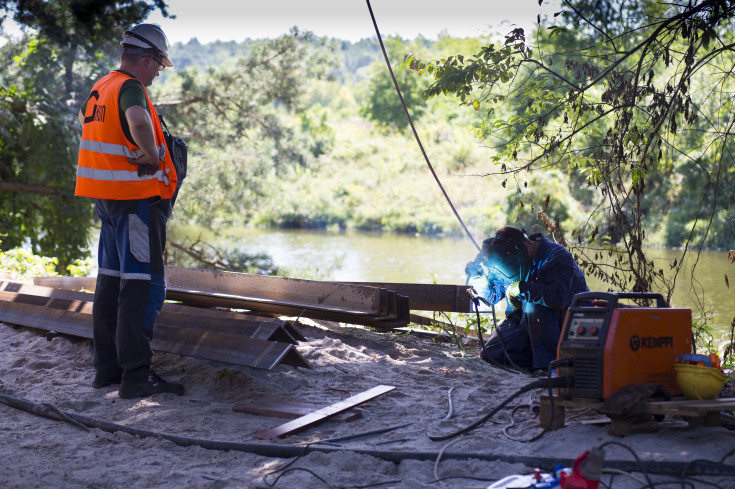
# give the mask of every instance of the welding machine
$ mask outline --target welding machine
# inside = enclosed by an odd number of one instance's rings
[[[606,399],[628,384],[658,383],[675,395],[681,394],[673,366],[678,355],[692,353],[691,309],[670,308],[660,293],[621,293],[586,292],[575,295],[567,312],[558,345],[557,358],[561,360],[558,372],[560,376],[572,376],[574,385],[559,390],[559,395],[566,398],[590,398],[600,400]],[[641,307],[620,303],[619,299],[639,299],[656,300],[656,307]]]

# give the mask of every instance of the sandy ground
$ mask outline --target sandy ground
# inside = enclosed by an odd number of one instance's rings
[[[412,335],[400,336],[329,324],[306,324],[298,327],[308,340],[297,348],[313,368],[277,367],[271,371],[243,368],[156,352],[154,368],[164,377],[183,382],[188,392],[182,397],[166,394],[138,400],[120,400],[115,387],[93,390],[92,342],[63,336],[48,338],[43,332],[0,323],[0,393],[53,406],[64,412],[157,433],[231,443],[229,451],[179,445],[160,437],[142,437],[97,429],[87,431],[71,423],[46,418],[0,403],[0,487],[5,488],[319,488],[324,487],[483,488],[511,474],[529,474],[535,465],[549,470],[558,461],[571,461],[586,450],[604,444],[606,462],[631,471],[637,457],[646,462],[654,487],[735,487],[735,456],[725,459],[729,475],[691,476],[688,485],[661,483],[680,479],[664,471],[681,470],[690,459],[719,460],[735,447],[735,432],[722,427],[692,427],[674,417],[644,426],[651,432],[619,437],[609,435],[605,424],[589,424],[598,414],[580,410],[568,412],[566,428],[546,433],[535,442],[524,442],[542,432],[530,406],[541,391],[520,395],[499,416],[461,437],[434,442],[428,434],[450,433],[470,424],[532,379],[500,370],[480,360],[476,349],[465,352]],[[360,406],[361,418],[353,421],[327,421],[270,441],[254,439],[253,434],[286,423],[286,419],[233,412],[234,405],[270,397],[328,405],[380,385],[391,385],[397,388]],[[601,487],[630,488],[646,487],[645,474],[636,470],[632,475],[603,475]],[[315,442],[408,424],[394,431],[327,444]],[[452,388],[453,418],[444,420],[449,411],[448,391]]]

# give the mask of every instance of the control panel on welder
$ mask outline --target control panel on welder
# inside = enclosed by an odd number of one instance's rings
[[[583,315],[579,315],[579,317],[573,317],[569,328],[567,332],[567,337],[570,339],[585,341],[589,340],[598,341],[603,327],[605,318],[603,317],[586,317]]]
[[[559,375],[573,376],[573,386],[559,390],[561,396],[605,399],[624,386],[633,383],[657,382],[675,394],[679,391],[673,367],[677,354],[692,353],[691,310],[670,308],[660,293],[620,293],[586,292],[575,295],[565,318],[558,345],[558,359],[566,359],[569,365],[559,366]],[[620,303],[618,299],[656,300],[656,307],[642,307]]]

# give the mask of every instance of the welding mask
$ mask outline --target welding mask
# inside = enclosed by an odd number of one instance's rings
[[[496,235],[496,236],[483,241],[482,250],[483,254],[486,255],[485,265],[492,274],[507,283],[523,280],[527,278],[530,268],[530,257],[526,246],[523,241],[505,236]]]

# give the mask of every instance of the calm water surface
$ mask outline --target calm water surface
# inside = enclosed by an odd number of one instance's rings
[[[225,228],[216,235],[203,229],[179,226],[171,229],[171,237],[178,240],[188,237],[227,247],[236,247],[249,254],[262,253],[270,255],[276,266],[286,269],[290,277],[322,280],[460,284],[465,284],[464,266],[477,255],[477,250],[469,238],[437,238],[421,236],[351,232],[338,232],[299,230],[269,230],[242,228]],[[694,262],[694,254],[688,258],[677,280],[677,286],[671,306],[692,309],[696,321],[700,302],[712,316],[709,320],[718,341],[728,331],[735,315],[735,266],[726,261],[727,252],[708,251],[702,253],[696,268],[694,286],[689,277],[689,270]],[[650,256],[668,260],[680,257],[681,252],[674,250],[653,250]],[[607,286],[593,279],[587,279],[591,290],[607,290]],[[656,266],[668,271],[668,262],[662,261]],[[728,289],[725,280],[726,273],[734,284]]]

